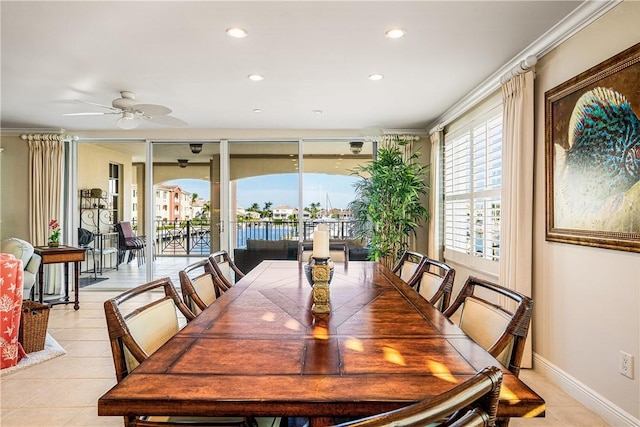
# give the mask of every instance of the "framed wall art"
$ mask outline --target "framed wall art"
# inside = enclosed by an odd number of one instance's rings
[[[639,43],[545,93],[546,239],[552,241],[636,252],[640,252],[640,47]]]

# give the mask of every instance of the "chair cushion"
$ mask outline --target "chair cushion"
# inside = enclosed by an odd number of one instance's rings
[[[215,286],[213,282],[212,276],[209,274],[204,274],[192,280],[192,283],[196,292],[202,301],[208,306],[212,304],[216,299]]]
[[[345,251],[343,250],[330,250],[330,256],[332,261],[337,262],[344,262],[345,260]]]
[[[419,293],[426,299],[429,300],[433,297],[440,287],[442,283],[443,278],[435,274],[429,272],[425,272],[422,276],[420,283]]]
[[[502,335],[510,321],[512,317],[493,306],[474,298],[466,298],[462,310],[459,326],[465,333],[483,348],[487,349]],[[508,367],[511,345],[509,345],[496,359],[504,365]]]
[[[149,307],[127,320],[127,324],[132,336],[140,346],[149,355],[153,353],[174,335],[180,329],[175,307],[174,301],[168,298],[160,302]],[[130,371],[138,365],[137,361],[125,347],[125,354],[127,369]]]
[[[409,280],[413,275],[416,271],[418,267],[418,264],[410,261],[407,261],[403,263],[403,264],[400,271],[400,277],[403,281],[408,282]]]
[[[231,272],[231,268],[228,262],[219,262],[221,263],[217,263],[217,265],[220,269],[225,278],[231,283],[235,282],[232,276]]]

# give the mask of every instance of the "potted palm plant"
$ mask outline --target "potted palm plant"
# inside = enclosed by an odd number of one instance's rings
[[[415,232],[420,223],[428,219],[428,210],[421,204],[421,196],[427,194],[428,187],[425,181],[427,176],[427,168],[418,163],[420,152],[413,152],[406,161],[400,148],[408,143],[397,139],[392,144],[378,149],[376,159],[356,169],[353,173],[361,178],[354,186],[356,197],[348,206],[356,222],[356,236],[369,242],[369,259],[379,261],[391,268],[400,254],[407,249],[409,236]]]

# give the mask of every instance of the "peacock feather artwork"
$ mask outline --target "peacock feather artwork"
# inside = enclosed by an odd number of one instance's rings
[[[640,119],[625,96],[611,88],[597,87],[584,93],[575,104],[569,121],[568,132],[568,148],[555,145],[556,161],[555,179],[556,185],[555,207],[557,216],[556,226],[561,228],[569,226],[591,230],[619,232],[640,232]]]

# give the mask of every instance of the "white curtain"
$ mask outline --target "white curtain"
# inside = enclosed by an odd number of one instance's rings
[[[528,71],[507,81],[502,85],[503,103],[504,107],[503,138],[501,228],[500,283],[504,286],[529,296],[532,294],[532,241],[533,207],[534,133],[534,71]],[[523,359],[523,367],[531,367],[531,348],[530,344],[532,333],[530,329]]]
[[[443,194],[442,183],[442,149],[443,131],[437,131],[430,135],[431,145],[430,168],[429,214],[430,213],[428,236],[428,247],[427,256],[432,259],[438,260],[442,260],[443,251],[441,238],[442,210],[442,198]]]
[[[50,233],[49,226],[50,220],[56,219],[62,224],[61,211],[63,166],[64,143],[58,134],[28,135],[29,151],[29,202],[30,240],[34,246],[43,246],[47,244]],[[44,293],[50,294],[59,293],[61,285],[56,269],[49,269],[50,280],[47,280],[48,286]],[[70,242],[70,236],[61,236],[61,242]]]

